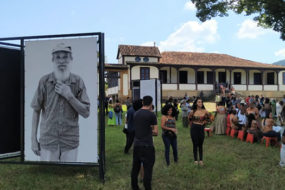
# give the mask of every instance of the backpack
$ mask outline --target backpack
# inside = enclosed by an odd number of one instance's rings
[[[108,116],[111,120],[113,117],[113,112],[111,111],[109,111]]]
[[[116,105],[114,109],[115,112],[117,113],[121,111],[120,106],[118,105]]]

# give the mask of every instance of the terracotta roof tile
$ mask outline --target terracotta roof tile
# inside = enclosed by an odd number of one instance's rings
[[[119,52],[124,56],[144,56],[157,57],[161,57],[160,51],[159,51],[158,47],[152,46],[143,46],[125,45],[119,45],[117,57],[118,60]]]
[[[160,59],[160,63],[163,64],[187,65],[200,66],[216,66],[237,67],[246,67],[267,68],[280,68],[285,69],[285,66],[281,66],[275,65],[256,62],[240,58],[239,58],[224,54],[210,53],[206,53],[186,52],[161,52],[162,58]]]

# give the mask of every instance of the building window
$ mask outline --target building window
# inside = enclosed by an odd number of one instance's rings
[[[267,75],[267,84],[272,85],[274,85],[274,72],[268,72]]]
[[[282,73],[283,79],[283,85],[285,85],[285,72]]]
[[[110,88],[118,86],[119,73],[117,72],[108,72],[107,77],[108,88]]]
[[[262,77],[261,73],[254,73],[254,85],[261,85],[262,83]]]
[[[141,60],[141,59],[138,55],[136,58],[135,56],[135,61],[138,62],[142,61]]]
[[[234,72],[234,84],[241,84],[241,72]]]
[[[143,60],[144,62],[148,62],[149,60],[149,58],[148,57],[144,57]]]
[[[179,71],[179,83],[182,84],[187,84],[188,78],[188,72],[186,71]]]
[[[197,83],[200,84],[204,84],[204,71],[197,71]]]
[[[167,71],[165,70],[160,70],[159,72],[159,76],[161,83],[165,83],[163,84],[167,83]]]
[[[150,78],[150,68],[148,67],[141,67],[140,70],[140,79],[143,80],[149,80]]]
[[[211,71],[207,71],[207,84],[213,84],[213,72]]]

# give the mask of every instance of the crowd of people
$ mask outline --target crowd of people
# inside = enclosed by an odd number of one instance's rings
[[[242,130],[245,136],[249,133],[254,135],[254,140],[257,142],[261,141],[262,137],[276,137],[278,144],[281,140],[285,144],[285,133],[282,128],[285,124],[285,108],[284,103],[285,99],[277,102],[273,99],[261,96],[250,96],[242,98],[232,93],[227,93],[216,97],[216,111],[212,114],[207,111],[200,96],[191,98],[186,96],[180,101],[171,97],[166,101],[161,111],[161,121],[160,125],[162,132],[162,140],[164,144],[164,154],[166,166],[170,166],[170,147],[172,148],[174,163],[178,163],[177,128],[176,123],[179,118],[179,111],[181,111],[181,119],[184,128],[190,127],[190,136],[192,141],[193,149],[194,164],[204,166],[203,157],[203,145],[205,133],[204,132],[205,125],[209,124],[212,131],[217,135],[224,135],[228,129],[236,131]],[[138,174],[143,182],[145,189],[151,189],[152,170],[155,160],[155,151],[153,143],[153,136],[158,136],[157,119],[153,112],[152,97],[146,96],[142,99],[130,103],[129,98],[126,103],[127,109],[125,120],[126,125],[124,129],[126,136],[126,144],[123,152],[127,155],[131,147],[134,143],[133,154],[133,160],[131,176],[132,189],[138,189]],[[117,100],[115,104],[109,101],[108,112],[108,125],[122,125],[122,106]],[[281,160],[280,165],[285,167],[285,146],[281,150]]]

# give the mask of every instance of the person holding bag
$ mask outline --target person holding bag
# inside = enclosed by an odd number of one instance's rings
[[[174,106],[170,104],[166,104],[163,108],[162,111],[161,124],[162,132],[163,130],[162,137],[165,147],[165,158],[167,166],[171,165],[170,164],[169,154],[170,150],[170,145],[172,146],[173,152],[174,162],[177,162],[178,160],[177,141],[177,132],[175,116],[177,115],[176,110]]]

